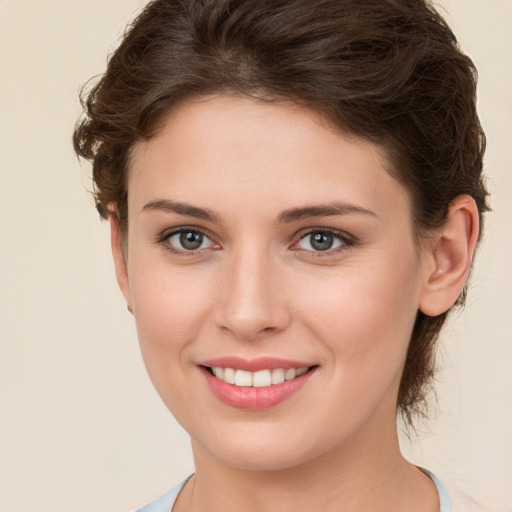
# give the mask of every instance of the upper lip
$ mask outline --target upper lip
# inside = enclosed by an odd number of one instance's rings
[[[218,358],[210,359],[201,362],[200,365],[212,368],[216,367],[227,368],[231,368],[254,372],[267,369],[273,370],[279,368],[287,369],[294,368],[296,369],[314,366],[315,363],[270,357],[262,357],[250,360],[232,356],[227,356]]]

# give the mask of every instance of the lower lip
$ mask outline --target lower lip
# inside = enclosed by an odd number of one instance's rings
[[[210,389],[221,401],[234,408],[250,410],[260,410],[270,408],[279,404],[284,401],[302,388],[309,379],[314,370],[310,370],[303,375],[282,383],[266,387],[242,387],[229,384],[215,377],[206,368],[201,367],[202,372]]]

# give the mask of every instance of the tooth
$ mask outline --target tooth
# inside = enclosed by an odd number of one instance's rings
[[[237,369],[235,373],[235,385],[243,387],[248,387],[252,386],[252,372]]]
[[[229,384],[234,384],[241,387],[266,387],[288,381],[305,374],[309,368],[305,367],[297,369],[293,368],[287,369],[278,368],[273,370],[267,369],[255,372],[251,372],[238,369],[217,367],[211,367],[212,373],[218,378]]]
[[[273,384],[279,384],[285,381],[285,370],[281,368],[277,368],[279,369],[275,369],[272,371],[271,382]]]
[[[212,370],[214,375],[218,378],[222,380],[223,380],[224,376],[224,369],[220,367],[213,367]]]
[[[266,387],[272,385],[272,380],[271,371],[267,369],[268,370],[263,370],[252,373],[252,383],[253,387]]]
[[[231,384],[235,384],[235,370],[232,368],[225,368],[224,371],[223,379],[226,383]]]
[[[296,376],[296,370],[293,368],[289,368],[291,369],[287,369],[285,373],[285,380],[291,380],[295,378]]]

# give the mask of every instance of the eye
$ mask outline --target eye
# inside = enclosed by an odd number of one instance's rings
[[[301,237],[297,245],[300,250],[322,252],[335,250],[343,246],[351,246],[351,240],[347,237],[335,232],[327,230],[315,230],[307,233]]]
[[[214,243],[210,238],[200,231],[188,228],[181,228],[166,235],[162,238],[162,242],[164,242],[169,249],[175,252],[194,252],[213,247],[216,245]]]

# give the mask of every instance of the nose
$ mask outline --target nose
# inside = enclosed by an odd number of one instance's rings
[[[283,331],[288,325],[290,321],[289,301],[287,300],[283,280],[282,270],[271,254],[266,254],[262,251],[248,249],[234,253],[226,268],[225,281],[222,285],[223,289],[219,295],[219,300],[216,310],[216,322],[220,329],[239,339],[248,341],[262,338]]]

